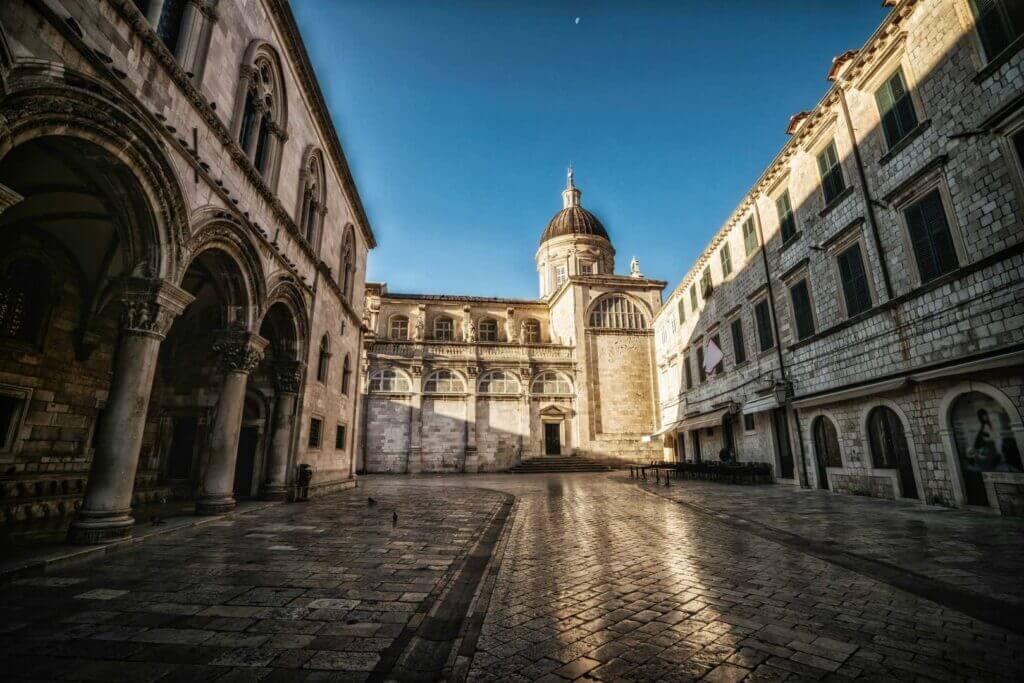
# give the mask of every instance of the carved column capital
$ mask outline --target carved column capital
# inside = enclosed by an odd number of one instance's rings
[[[163,339],[173,321],[195,297],[184,290],[161,279],[137,277],[125,277],[119,283],[118,297],[122,304],[122,328],[125,333],[151,335]]]
[[[251,373],[262,360],[268,341],[255,333],[231,330],[221,334],[213,346],[214,351],[218,354],[221,367],[228,372],[239,372],[247,374]]]
[[[290,393],[294,394],[298,393],[301,382],[304,369],[304,364],[300,361],[279,361],[274,364],[275,380],[277,391],[281,393]]]

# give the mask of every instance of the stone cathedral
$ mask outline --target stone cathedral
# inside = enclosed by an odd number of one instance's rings
[[[584,207],[570,167],[561,207],[544,229],[535,257],[539,281],[538,300],[389,292],[385,284],[367,284],[367,337],[365,342],[362,468],[365,472],[481,472],[506,470],[534,457],[569,456],[609,463],[660,457],[660,446],[641,444],[641,437],[655,429],[656,403],[652,322],[660,307],[664,282],[643,277],[634,258],[627,276],[614,274],[615,249],[602,222]]]

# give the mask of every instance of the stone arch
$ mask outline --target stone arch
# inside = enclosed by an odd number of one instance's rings
[[[873,400],[862,408],[859,418],[860,431],[864,438],[865,466],[872,472],[876,471],[870,440],[869,420],[872,413],[875,408],[883,407],[891,409],[898,418],[903,428],[903,433],[906,443],[914,480],[918,493],[918,499],[924,501],[926,496],[915,444],[914,433],[909,420],[901,406],[893,400],[884,398],[879,398]],[[902,491],[897,480],[896,491],[898,497],[902,497]]]
[[[253,329],[266,300],[266,282],[259,253],[256,246],[245,230],[231,215],[224,212],[206,210],[199,212],[194,233],[185,245],[184,254],[175,282],[183,287],[186,274],[198,257],[211,250],[216,250],[225,254],[237,268],[238,273],[224,273],[220,279],[232,296],[231,306],[242,307],[235,311],[235,319],[228,321],[233,323],[242,322],[246,329]]]
[[[277,49],[267,41],[259,39],[254,39],[247,48],[242,62],[243,67],[258,68],[262,63],[270,67],[271,85],[278,96],[275,105],[275,118],[282,129],[287,131],[288,107],[288,101],[285,77],[280,56]]]
[[[61,76],[60,82],[52,76],[40,78],[41,68],[36,64],[31,73],[22,75],[17,64],[7,75],[8,94],[0,106],[0,161],[21,146],[34,140],[55,139],[77,146],[101,161],[105,159],[111,169],[138,187],[140,197],[126,196],[122,205],[114,207],[119,218],[118,224],[125,251],[125,271],[151,277],[166,277],[174,273],[180,260],[182,243],[188,232],[189,218],[181,183],[159,137],[145,123],[151,116],[100,83],[82,74],[71,72],[61,65],[53,64],[51,71]]]
[[[644,330],[649,328],[652,318],[650,309],[644,302],[626,292],[610,292],[601,295],[594,300],[589,307],[585,318],[586,324],[590,329],[623,329]]]
[[[293,348],[289,349],[290,360],[300,360],[306,358],[309,340],[309,324],[306,305],[302,293],[289,276],[272,284],[260,315],[260,330],[274,310],[287,315],[271,323],[279,333],[287,333],[292,340]],[[286,323],[285,329],[278,329],[282,323]]]
[[[939,434],[946,457],[947,466],[950,471],[950,479],[953,488],[954,504],[959,507],[967,504],[966,483],[961,469],[952,421],[952,413],[957,400],[965,394],[975,392],[983,394],[991,398],[1006,412],[1010,419],[1010,430],[1019,445],[1024,443],[1024,419],[1011,398],[998,388],[988,383],[975,381],[962,381],[948,389],[941,398],[936,416],[938,421]]]

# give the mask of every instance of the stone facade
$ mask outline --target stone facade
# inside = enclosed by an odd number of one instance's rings
[[[670,297],[655,321],[661,425],[666,457],[692,458],[694,433],[710,442],[701,455],[716,459],[730,420],[736,460],[771,462],[780,480],[845,492],[950,506],[979,505],[1019,515],[1011,493],[1021,482],[1024,398],[1024,284],[1024,112],[1021,40],[1002,45],[979,33],[967,0],[901,0],[863,48],[837,57],[828,73],[832,86],[815,109],[793,116],[788,131],[792,137],[735,210]],[[724,352],[723,362],[702,382],[695,356],[709,354],[709,339]],[[788,452],[780,438],[791,443],[793,467],[782,461]],[[705,294],[700,281],[708,271],[711,287]]]
[[[127,0],[14,0],[0,4],[0,224],[4,245],[0,268],[0,521],[13,541],[27,537],[42,521],[58,529],[77,509],[71,539],[93,543],[130,534],[132,504],[197,496],[199,511],[217,512],[232,508],[235,497],[290,495],[298,464],[311,466],[313,495],[354,484],[364,267],[375,240],[289,8],[284,0],[247,2]]]
[[[649,460],[658,450],[640,439],[654,428],[655,413],[651,321],[659,308],[663,282],[643,278],[635,264],[630,277],[613,274],[614,250],[602,225],[581,207],[571,170],[561,210],[551,221],[535,256],[542,299],[528,300],[390,293],[385,285],[368,284],[365,377],[363,466],[367,472],[463,472],[504,471],[526,459],[548,455],[580,456],[608,462]]]

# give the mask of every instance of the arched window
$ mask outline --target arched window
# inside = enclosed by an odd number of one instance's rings
[[[899,495],[908,498],[917,498],[916,482],[908,444],[902,422],[897,414],[891,409],[885,406],[875,406],[868,415],[867,429],[873,467],[883,469],[896,469],[900,488]]]
[[[494,319],[486,318],[481,320],[479,324],[478,337],[480,342],[497,342],[498,328],[497,323]]]
[[[842,468],[842,462],[838,439],[837,431],[833,423],[826,416],[818,416],[814,421],[812,427],[814,446],[818,461],[823,462],[826,467]]]
[[[534,394],[555,395],[572,395],[572,386],[569,380],[565,376],[558,372],[549,370],[541,373],[534,379],[532,386],[532,391]]]
[[[317,370],[317,380],[322,383],[327,381],[329,361],[330,357],[329,340],[328,335],[325,334],[322,338],[320,343]]]
[[[436,371],[428,376],[424,384],[424,393],[463,393],[465,390],[465,384],[461,377],[450,370],[443,369]]]
[[[407,340],[409,336],[409,320],[407,316],[401,315],[397,315],[390,318],[389,331],[389,338],[395,340]]]
[[[518,394],[520,391],[520,384],[517,378],[510,372],[502,370],[493,370],[485,373],[481,378],[479,382],[479,393],[484,394]]]
[[[347,300],[351,301],[353,294],[355,270],[355,253],[354,234],[351,226],[347,226],[345,233],[342,248],[339,270],[340,285],[342,289],[343,295]]]
[[[316,149],[309,149],[306,154],[306,159],[300,172],[299,184],[300,188],[299,205],[296,216],[297,224],[302,235],[309,244],[315,247],[325,211],[325,187],[323,161],[321,152]]]
[[[352,372],[351,367],[351,359],[349,354],[346,354],[343,363],[341,391],[342,395],[349,395],[349,390]]]
[[[433,335],[433,339],[441,341],[452,341],[454,336],[454,327],[453,320],[449,317],[440,317],[434,320]]]
[[[592,309],[589,321],[590,327],[608,329],[625,329],[634,330],[647,329],[646,318],[640,307],[623,295],[612,295],[602,298]]]
[[[252,43],[244,59],[237,97],[238,107],[235,118],[236,139],[246,155],[252,162],[269,186],[274,187],[280,162],[280,150],[286,126],[286,95],[283,88],[283,77],[276,52],[268,43]],[[300,222],[300,229],[304,227]]]
[[[523,342],[533,344],[540,343],[540,325],[538,321],[531,319],[526,319],[523,323]]]
[[[394,393],[408,393],[411,389],[411,383],[408,377],[402,373],[392,369],[381,369],[370,372],[369,383],[369,389],[371,392]]]
[[[188,0],[149,0],[149,2],[160,7],[154,9],[159,12],[154,27],[155,32],[171,52],[175,53],[181,32],[183,17]]]
[[[50,299],[50,286],[47,268],[37,260],[25,258],[14,261],[9,264],[0,283],[0,338],[9,339],[36,344],[41,341],[42,334]]]

